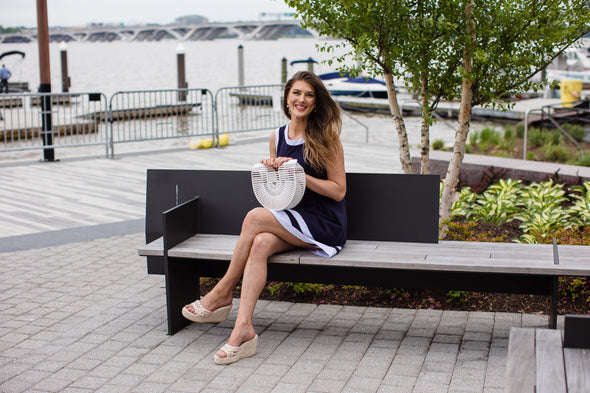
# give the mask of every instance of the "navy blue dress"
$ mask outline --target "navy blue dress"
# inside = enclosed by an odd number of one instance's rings
[[[295,208],[289,210],[271,211],[282,225],[291,233],[302,241],[317,247],[313,252],[324,257],[331,257],[341,250],[346,240],[346,229],[347,221],[345,199],[339,202],[314,192],[306,188],[303,198]],[[303,150],[304,144],[304,139],[292,140],[288,138],[288,125],[276,129],[276,147],[277,157],[288,157],[295,158],[304,169],[305,173],[317,178],[326,179],[327,175],[325,171],[318,173],[304,160]]]

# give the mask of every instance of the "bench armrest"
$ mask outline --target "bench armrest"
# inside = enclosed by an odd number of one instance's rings
[[[162,213],[163,225],[163,241],[164,255],[167,255],[169,249],[186,240],[194,235],[198,232],[198,210],[200,198],[201,197],[197,196]]]

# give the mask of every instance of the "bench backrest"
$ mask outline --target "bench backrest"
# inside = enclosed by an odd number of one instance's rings
[[[438,239],[439,175],[372,174],[360,173],[347,173],[347,187],[348,239],[436,243]],[[181,170],[150,169],[147,173],[146,216],[146,241],[150,242],[162,236],[162,212],[196,196],[200,196],[198,229],[200,233],[223,234],[239,234],[243,218],[248,211],[259,205],[253,193],[249,171]]]

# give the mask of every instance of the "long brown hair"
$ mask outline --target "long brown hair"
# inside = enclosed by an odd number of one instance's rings
[[[308,83],[313,87],[315,95],[315,109],[309,114],[307,128],[304,135],[304,157],[311,166],[318,171],[324,171],[332,164],[340,146],[339,139],[342,124],[339,105],[335,102],[319,77],[313,73],[308,71],[299,71],[285,85],[283,101],[283,111],[287,118],[291,119],[287,102],[287,99],[293,85],[296,81],[304,81]]]

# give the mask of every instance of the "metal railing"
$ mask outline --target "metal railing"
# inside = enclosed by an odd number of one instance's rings
[[[215,132],[214,113],[214,98],[212,93],[205,89],[173,89],[169,90],[127,91],[116,92],[110,99],[108,118],[111,128],[109,143],[111,157],[114,157],[114,144],[119,143],[209,135],[213,137]]]
[[[248,86],[220,88],[215,95],[216,130],[218,138],[219,132],[228,133],[232,133],[270,129],[278,127],[285,122],[285,117],[282,110],[282,103],[283,85],[272,85]]]
[[[283,85],[229,87],[218,90],[215,95],[207,89],[184,89],[129,91],[116,92],[108,100],[103,93],[29,93],[0,95],[0,152],[35,149],[51,149],[71,146],[104,145],[107,157],[114,158],[115,144],[122,143],[197,136],[209,136],[218,145],[220,133],[235,133],[277,128],[285,122],[282,106]]]
[[[108,135],[108,126],[97,121],[92,116],[106,118],[107,114],[107,101],[105,95],[101,93],[27,93],[25,94],[6,94],[0,95],[0,151],[7,151],[41,149],[93,145],[107,145]]]
[[[575,140],[561,125],[560,121],[562,122],[570,118],[575,120],[589,122],[581,115],[588,115],[590,112],[589,108],[583,108],[570,105],[574,104],[569,102],[569,106],[564,106],[565,103],[546,105],[541,108],[526,110],[524,121],[523,150],[523,160],[527,160],[528,130],[529,132],[530,115],[537,112],[540,114],[539,119],[542,125],[546,119],[550,123],[556,128],[579,149],[582,155],[584,155],[585,151],[582,145]],[[565,116],[558,117],[560,114]]]

